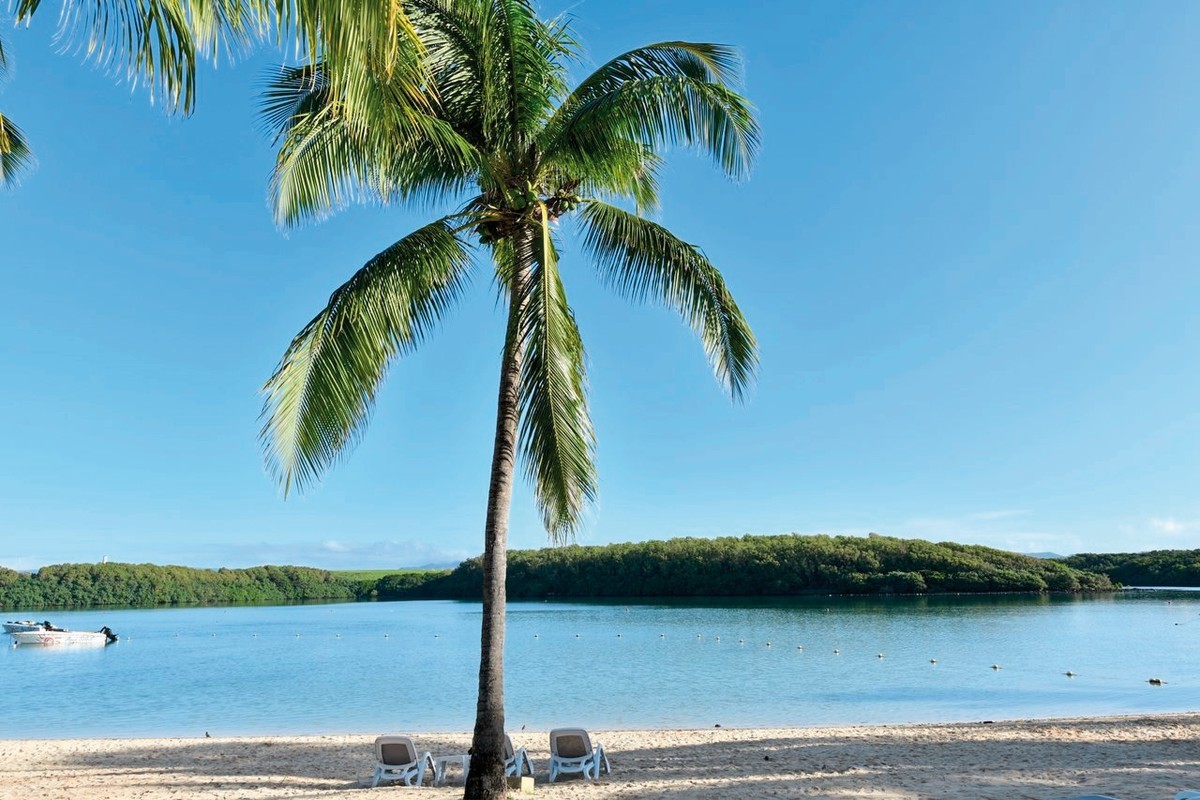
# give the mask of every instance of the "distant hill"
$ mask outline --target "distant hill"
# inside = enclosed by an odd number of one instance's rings
[[[1186,580],[1200,580],[1200,558],[1194,558],[1193,572],[1159,570],[1154,581],[1139,571],[1136,581],[1117,569],[1115,578],[1082,569],[1085,556],[1062,560],[1040,558],[978,546],[889,537],[808,536],[792,535],[706,539],[688,538],[594,547],[573,546],[509,552],[507,589],[511,598],[728,597],[828,594],[885,594],[1108,591],[1113,581],[1154,584],[1170,578],[1171,585],[1191,585]],[[0,568],[0,608],[32,609],[115,605],[137,607],[184,604],[236,604],[336,600],[449,598],[476,599],[481,593],[482,558],[472,558],[449,570],[366,570],[338,572],[291,566],[209,570],[146,564],[67,564],[44,567],[31,575]],[[1135,556],[1115,556],[1115,569]],[[1113,565],[1097,562],[1098,571]],[[1161,551],[1196,554],[1200,551]]]
[[[1109,578],[1067,567],[1063,563],[985,547],[880,536],[859,537],[803,536],[793,535],[706,539],[689,538],[589,547],[573,546],[509,552],[507,585],[509,598],[580,597],[780,596],[814,594],[889,594],[1084,591],[1112,590]],[[467,560],[450,572],[381,579],[377,587],[379,598],[475,598],[481,592],[482,560],[478,558]]]
[[[1047,559],[1061,559],[1066,558],[1059,554],[1051,552],[1038,552],[1036,553],[1026,553],[1024,554],[1034,558]]]
[[[1187,550],[1158,550],[1139,553],[1083,553],[1064,558],[1060,562],[1072,567],[1106,575],[1113,581],[1122,585],[1200,587],[1200,549]]]

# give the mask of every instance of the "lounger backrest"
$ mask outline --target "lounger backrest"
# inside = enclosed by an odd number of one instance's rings
[[[550,732],[550,743],[552,755],[563,758],[581,758],[591,755],[593,751],[587,731],[582,729],[557,729]]]
[[[411,738],[406,736],[379,736],[375,742],[376,757],[378,762],[389,765],[400,765],[413,763],[417,761],[417,754],[415,746]]]
[[[509,735],[505,733],[504,740],[504,758],[507,762],[515,757],[515,750],[511,739]]]

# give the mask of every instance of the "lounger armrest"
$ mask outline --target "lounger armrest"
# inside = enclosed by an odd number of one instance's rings
[[[605,773],[610,774],[612,769],[602,744],[597,742],[594,749],[595,769],[594,775],[597,779],[599,778],[601,763],[603,763]]]

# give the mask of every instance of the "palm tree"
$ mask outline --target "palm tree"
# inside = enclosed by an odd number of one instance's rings
[[[755,339],[719,273],[700,250],[641,214],[656,207],[659,150],[678,143],[706,151],[731,178],[747,175],[760,137],[750,104],[732,88],[739,59],[727,46],[681,42],[650,44],[616,57],[570,90],[565,74],[578,50],[565,23],[538,19],[529,0],[405,0],[405,11],[419,41],[428,79],[417,98],[378,72],[362,95],[370,124],[343,120],[343,102],[321,63],[283,69],[268,89],[263,112],[279,146],[271,190],[276,216],[284,225],[331,212],[352,199],[458,199],[459,210],[419,228],[376,255],[331,295],[328,304],[294,337],[266,386],[261,437],[269,467],[286,493],[313,483],[362,433],[389,362],[419,345],[465,289],[478,252],[488,253],[507,311],[485,529],[483,607],[478,703],[466,797],[499,798],[505,794],[502,745],[504,726],[503,658],[507,526],[518,449],[551,541],[569,540],[596,491],[593,432],[587,406],[583,344],[561,280],[555,222],[572,215],[582,229],[583,243],[604,281],[628,298],[673,306],[698,333],[717,378],[736,400],[743,399],[758,366]]]
[[[376,0],[62,0],[57,37],[99,65],[149,87],[152,97],[172,112],[192,113],[195,100],[195,72],[198,59],[216,60],[244,49],[250,42],[272,36],[281,42],[293,42],[310,58],[323,57],[329,79],[339,90],[347,107],[344,115],[349,121],[358,107],[359,87],[365,84],[364,68],[388,75],[396,86],[417,86],[422,77],[415,72],[411,30],[399,0],[383,2]],[[31,149],[17,126],[0,114],[0,188],[13,185],[18,175],[33,164]],[[28,24],[42,5],[42,0],[15,0],[15,21]],[[7,70],[6,53],[0,40],[0,79]],[[409,39],[408,48],[396,44]]]

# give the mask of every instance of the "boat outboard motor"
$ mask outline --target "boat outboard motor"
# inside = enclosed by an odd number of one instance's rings
[[[104,633],[107,639],[107,643],[114,643],[118,641],[118,635],[113,632],[109,627],[105,626],[99,631],[102,633]]]

